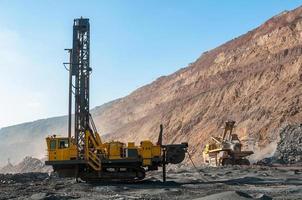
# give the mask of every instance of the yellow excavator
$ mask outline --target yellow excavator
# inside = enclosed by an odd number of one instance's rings
[[[184,160],[188,145],[188,143],[162,145],[163,127],[161,124],[157,143],[155,144],[148,140],[142,141],[137,145],[132,142],[124,143],[117,141],[103,142],[91,117],[89,109],[89,81],[92,70],[89,63],[90,55],[90,28],[89,19],[83,17],[74,20],[73,29],[73,45],[71,49],[66,49],[69,53],[69,62],[64,64],[69,73],[69,94],[68,129],[68,137],[61,137],[53,135],[46,138],[48,158],[45,164],[52,166],[54,171],[61,177],[75,177],[78,181],[78,178],[88,182],[101,181],[135,181],[144,179],[146,171],[157,170],[159,166],[163,168],[163,181],[166,181],[166,164],[176,164],[180,163]],[[74,100],[74,115],[72,112],[73,98]],[[72,129],[72,117],[73,116],[74,126]]]
[[[242,144],[238,137],[238,135],[233,133],[233,132],[235,125],[235,121],[227,121],[225,124],[225,128],[223,133],[222,136],[218,137],[211,137],[211,142],[207,144],[206,145],[203,151],[203,155],[204,163],[213,166],[239,165],[250,165],[249,161],[246,157],[254,153],[252,152],[254,151],[243,151],[242,148]]]

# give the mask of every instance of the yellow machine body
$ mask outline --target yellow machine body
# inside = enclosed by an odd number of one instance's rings
[[[93,147],[94,151],[92,154],[98,155],[97,151],[101,153],[102,158],[110,160],[129,159],[134,159],[141,158],[143,167],[148,167],[152,166],[154,158],[160,159],[162,156],[162,150],[160,145],[154,145],[151,141],[147,140],[141,142],[140,146],[136,146],[134,142],[129,142],[128,145],[118,141],[114,141],[102,143],[98,134],[98,139],[93,139],[88,131],[86,134],[87,147],[94,143]],[[75,144],[74,139],[69,140],[67,137],[58,137],[54,135],[46,138],[47,145],[48,151],[48,161],[60,161],[77,160],[77,147]],[[89,161],[92,156],[88,154],[85,155],[85,160]],[[88,147],[86,152],[91,152]],[[138,153],[132,153],[136,151]],[[95,142],[88,142],[93,141]]]
[[[139,155],[143,158],[143,166],[150,166],[152,162],[152,158],[156,157],[160,157],[161,155],[161,147],[158,145],[154,145],[151,141],[145,140],[147,141],[142,141],[139,147],[138,146],[138,151]]]
[[[203,155],[204,163],[208,164],[212,166],[229,165],[249,165],[250,163],[248,159],[245,158],[253,153],[253,151],[242,151],[242,144],[237,135],[233,133],[234,125],[235,127],[235,122],[233,121],[227,121],[225,127],[225,129],[223,133],[220,137],[211,137],[211,142],[205,145],[205,147],[203,151]]]
[[[85,133],[84,146],[81,146],[81,153],[73,138],[52,136],[46,137],[48,155],[48,159],[45,163],[48,165],[52,165],[54,170],[62,177],[79,177],[83,180],[87,181],[114,180],[126,180],[130,181],[144,179],[146,171],[157,170],[159,166],[165,168],[166,163],[176,164],[183,161],[188,144],[186,143],[165,145],[161,145],[160,143],[155,144],[148,140],[143,140],[138,146],[133,142],[129,142],[126,144],[118,141],[114,141],[102,143],[102,142],[98,133],[92,134],[88,129]]]

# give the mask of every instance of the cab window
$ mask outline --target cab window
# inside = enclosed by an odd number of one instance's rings
[[[50,148],[51,150],[55,150],[56,148],[56,140],[51,140],[50,143]]]
[[[61,149],[68,148],[69,147],[69,143],[68,139],[63,139],[65,140],[59,140],[59,148]]]

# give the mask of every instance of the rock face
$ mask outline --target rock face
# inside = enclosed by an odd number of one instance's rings
[[[301,95],[302,77],[301,72],[302,56],[302,7],[295,10],[283,13],[272,18],[259,27],[217,48],[205,53],[193,63],[171,75],[159,78],[154,82],[135,91],[128,96],[115,102],[109,107],[100,112],[96,109],[96,121],[103,131],[111,133],[109,138],[138,141],[149,138],[155,141],[158,133],[158,124],[163,123],[165,130],[165,143],[188,141],[195,160],[200,160],[202,147],[211,135],[216,135],[221,133],[224,121],[231,119],[237,121],[236,131],[242,139],[251,139],[261,148],[278,139],[279,129],[284,123],[290,123],[299,122],[302,116],[301,111]]]
[[[188,141],[190,146],[190,151],[195,161],[200,161],[202,148],[211,135],[216,135],[221,133],[224,121],[231,119],[237,121],[236,133],[243,139],[251,139],[252,145],[262,148],[278,139],[279,128],[285,123],[289,124],[299,122],[302,116],[301,107],[302,76],[301,72],[302,56],[302,6],[292,11],[282,13],[270,19],[259,27],[210,51],[206,52],[194,62],[188,66],[168,76],[161,77],[152,83],[142,87],[125,97],[96,108],[91,111],[102,135],[106,134],[105,139],[118,139],[125,142],[149,139],[156,141],[160,123],[164,125],[165,142],[170,143]],[[30,128],[32,134],[38,135],[41,141],[31,142],[40,144],[40,148],[44,151],[42,138],[51,133],[64,134],[66,124],[62,117],[58,125],[48,126],[48,120],[30,123],[28,129],[12,127],[1,130],[0,134],[1,144],[8,141],[11,133],[22,136]],[[17,142],[9,142],[13,146]],[[45,127],[39,128],[43,123]],[[6,148],[0,151],[5,152]],[[4,134],[6,138],[2,139]]]

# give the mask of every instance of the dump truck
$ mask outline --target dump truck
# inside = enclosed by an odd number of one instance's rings
[[[204,146],[203,155],[204,163],[213,166],[239,165],[251,165],[247,157],[253,154],[253,151],[242,151],[242,144],[237,134],[233,133],[235,125],[235,121],[226,121],[224,131],[221,136],[217,137],[212,136],[210,142]]]

